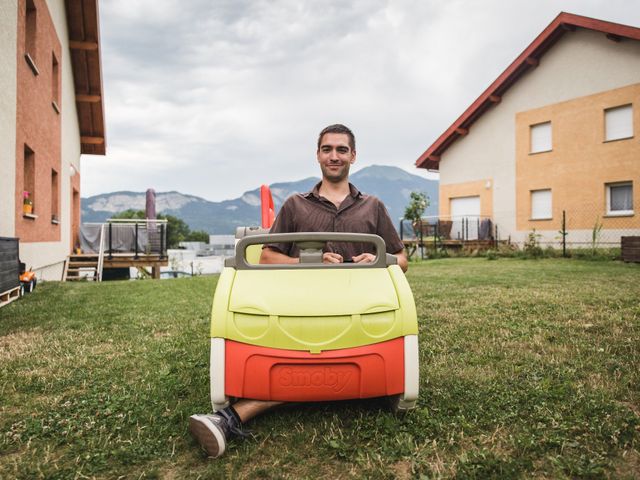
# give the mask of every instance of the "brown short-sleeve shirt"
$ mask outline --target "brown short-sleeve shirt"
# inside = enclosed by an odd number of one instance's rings
[[[319,195],[320,182],[309,193],[293,195],[286,200],[276,218],[269,233],[316,232],[340,232],[377,234],[385,240],[387,253],[397,253],[403,249],[403,245],[383,203],[376,197],[363,194],[353,185],[349,183],[350,193],[338,208],[330,201]],[[328,242],[325,251],[339,253],[346,261],[362,253],[375,253],[374,245],[366,243],[350,243]],[[275,243],[265,245],[292,257],[299,257],[299,249],[290,243]]]

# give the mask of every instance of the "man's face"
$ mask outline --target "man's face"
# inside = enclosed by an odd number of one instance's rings
[[[319,149],[317,153],[317,157],[323,176],[323,180],[336,183],[342,181],[348,177],[350,165],[355,162],[356,152],[352,150],[349,144],[349,138],[347,134],[333,133],[325,133],[322,138]]]

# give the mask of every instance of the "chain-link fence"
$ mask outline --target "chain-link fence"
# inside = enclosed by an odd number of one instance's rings
[[[481,216],[439,216],[423,217],[416,225],[405,219],[400,222],[400,231],[401,237],[407,246],[417,245],[426,248],[450,248],[489,249],[502,247],[517,250],[524,250],[532,248],[553,249],[566,253],[572,250],[603,250],[620,249],[622,237],[640,236],[640,215],[634,215],[633,211],[605,211],[602,206],[591,204],[584,204],[554,211],[553,217],[549,219],[514,219],[513,226],[508,225],[508,221],[498,222],[493,217]]]
[[[521,234],[513,242],[520,247],[536,244],[544,248],[550,248],[566,250],[585,249],[597,250],[602,249],[619,249],[622,237],[640,235],[640,218],[631,211],[621,210],[608,212],[598,205],[590,204],[583,204],[562,209],[557,216],[549,220],[533,221],[528,221],[530,228],[523,239]]]

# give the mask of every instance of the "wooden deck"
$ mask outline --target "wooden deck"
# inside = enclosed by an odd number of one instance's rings
[[[130,253],[114,253],[110,256],[107,252],[103,256],[103,269],[122,268],[137,268],[150,267],[152,270],[152,277],[157,279],[160,278],[160,268],[168,266],[169,264],[168,256],[162,256],[158,254],[146,254],[142,253],[136,254],[132,252]],[[66,279],[80,279],[86,276],[86,272],[81,274],[82,269],[89,270],[92,265],[97,265],[98,258],[98,254],[92,253],[85,253],[81,254],[73,255],[73,262],[79,269],[75,276],[69,275]],[[69,261],[71,262],[71,256]]]
[[[168,256],[161,256],[158,254],[138,254],[137,256],[133,253],[115,253],[110,256],[105,253],[104,260],[104,269],[113,268],[123,268],[132,267],[137,268],[150,267],[152,270],[152,277],[156,279],[160,279],[160,268],[168,266],[169,264]]]

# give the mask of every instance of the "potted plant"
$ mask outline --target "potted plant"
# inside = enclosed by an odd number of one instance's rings
[[[29,196],[31,194],[27,191],[23,191],[23,214],[32,214],[33,208],[33,203]]]

